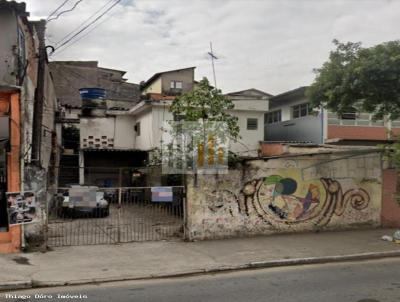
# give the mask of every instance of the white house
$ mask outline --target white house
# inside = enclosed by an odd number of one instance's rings
[[[158,73],[153,76],[146,83],[142,84],[142,100],[128,110],[112,110],[107,108],[92,110],[90,116],[80,116],[80,165],[85,167],[88,162],[99,165],[110,164],[104,155],[101,160],[95,161],[96,154],[115,151],[109,155],[116,167],[121,164],[128,166],[137,167],[145,161],[151,159],[154,150],[162,148],[162,136],[165,132],[164,128],[165,122],[173,120],[173,114],[168,110],[175,97],[187,89],[195,87],[194,74],[194,67]],[[251,89],[227,94],[226,96],[231,99],[235,106],[229,113],[238,117],[240,132],[240,139],[236,142],[231,142],[229,150],[241,156],[257,156],[260,144],[264,137],[264,115],[268,110],[268,100],[271,95],[255,89]],[[84,183],[88,178],[81,171],[80,182]]]

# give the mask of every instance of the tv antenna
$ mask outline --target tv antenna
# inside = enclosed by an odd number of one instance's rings
[[[214,61],[215,60],[219,59],[214,55],[212,47],[212,42],[210,42],[210,52],[208,52],[209,57],[210,55],[212,66],[214,81],[214,85],[216,89],[217,87],[216,75]]]

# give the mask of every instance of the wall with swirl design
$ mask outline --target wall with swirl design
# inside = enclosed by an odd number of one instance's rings
[[[223,175],[198,175],[196,179],[188,176],[188,195],[187,222],[189,239],[197,239],[218,238],[287,232],[297,232],[344,229],[379,226],[380,220],[382,185],[381,157],[379,153],[361,154],[346,154],[338,153],[275,159],[247,161],[244,165]]]

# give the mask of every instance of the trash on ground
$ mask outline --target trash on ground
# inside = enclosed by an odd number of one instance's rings
[[[392,236],[384,235],[381,239],[385,241],[389,241],[392,242],[393,241],[393,237]]]

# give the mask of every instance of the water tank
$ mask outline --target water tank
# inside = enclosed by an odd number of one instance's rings
[[[80,95],[82,100],[86,100],[105,99],[106,97],[106,90],[101,88],[81,88],[80,90],[79,88]]]
[[[80,88],[79,91],[81,97],[82,103],[82,107],[83,109],[87,108],[92,109],[101,108],[105,108],[106,106],[106,101],[105,103],[106,95],[106,90],[101,88]]]

